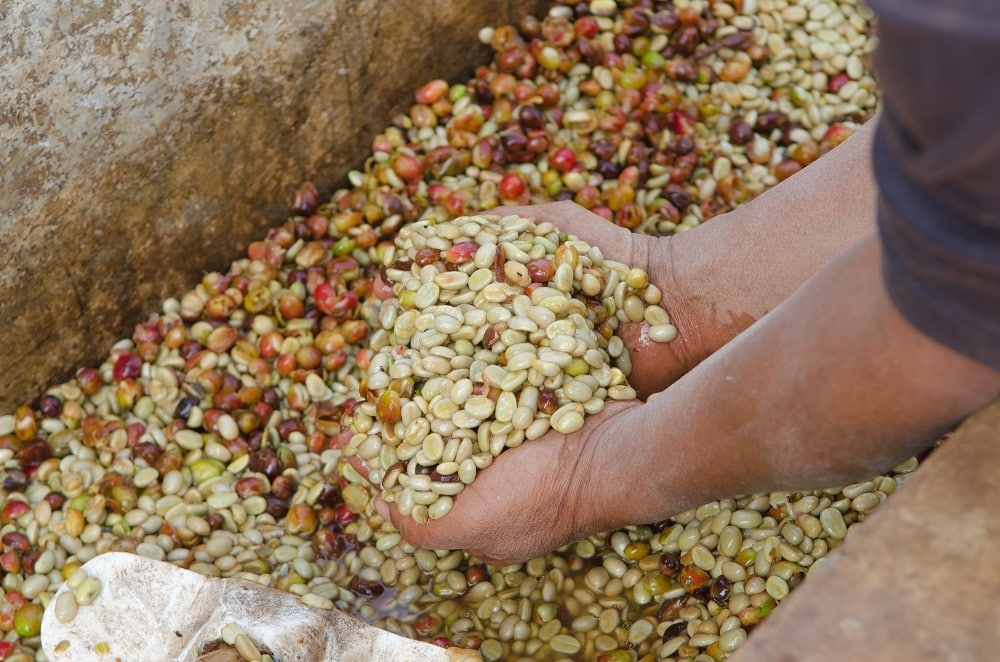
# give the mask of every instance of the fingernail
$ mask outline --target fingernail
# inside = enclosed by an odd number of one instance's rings
[[[381,517],[386,520],[390,520],[390,512],[388,504],[382,500],[375,500],[375,508]]]

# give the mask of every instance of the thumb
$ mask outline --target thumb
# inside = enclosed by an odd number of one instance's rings
[[[432,536],[436,527],[434,521],[421,525],[410,517],[402,515],[394,503],[390,503],[382,499],[375,499],[375,510],[386,520],[390,521],[408,543],[416,547],[426,547],[423,541]]]
[[[385,519],[392,522],[393,526],[398,530],[409,544],[417,548],[436,549],[441,545],[428,544],[424,542],[429,539],[433,540],[433,534],[440,526],[438,521],[432,521],[422,525],[415,522],[412,518],[401,515],[395,505],[378,498],[375,502],[376,511]],[[454,547],[464,549],[468,554],[481,560],[490,565],[499,566],[506,565],[509,561],[499,560],[483,554],[477,550],[465,547]]]

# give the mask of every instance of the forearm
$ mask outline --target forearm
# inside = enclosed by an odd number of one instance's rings
[[[587,476],[597,503],[628,504],[597,524],[605,528],[631,522],[656,520],[724,495],[781,489],[830,487],[877,473],[928,446],[950,426],[1000,393],[1000,374],[967,359],[918,333],[893,309],[882,287],[877,240],[869,237],[847,251],[767,317],[651,401],[606,422],[589,464],[599,473],[619,463],[622,480]]]
[[[790,178],[740,208],[659,244],[650,275],[671,273],[673,282],[664,284],[669,308],[683,312],[679,324],[681,337],[704,333],[719,335],[719,346],[773,309],[842,250],[875,228],[877,194],[870,160],[875,119],[862,127],[847,141]]]
[[[629,255],[647,265],[651,280],[664,291],[663,302],[680,334],[669,346],[647,342],[639,325],[624,326],[619,333],[633,354],[633,382],[642,397],[660,391],[780,304],[833,257],[860,238],[875,231],[877,194],[870,161],[875,119],[858,130],[846,142],[784,182],[739,209],[716,218],[692,230],[667,238],[633,242]],[[590,229],[583,223],[578,223],[579,231]]]

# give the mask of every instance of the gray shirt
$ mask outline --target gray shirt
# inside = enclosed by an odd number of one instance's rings
[[[875,135],[874,166],[879,188],[878,228],[883,242],[883,274],[891,300],[905,318],[927,336],[984,365],[1000,370],[1000,2],[989,0],[869,0],[878,18],[879,44],[873,61],[883,96],[883,112]]]

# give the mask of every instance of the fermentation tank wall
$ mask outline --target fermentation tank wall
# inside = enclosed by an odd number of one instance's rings
[[[327,1],[159,0],[104,2],[10,0],[0,4],[0,304],[0,409],[5,411],[36,397],[45,386],[70,375],[75,367],[100,361],[112,342],[126,335],[167,297],[188,290],[206,270],[223,269],[270,226],[283,221],[298,185],[310,179],[327,195],[344,182],[348,169],[362,165],[372,137],[412,104],[413,89],[433,76],[458,81],[489,60],[489,50],[476,40],[480,27],[513,22],[544,7],[538,0],[511,0],[503,2],[408,0]]]

